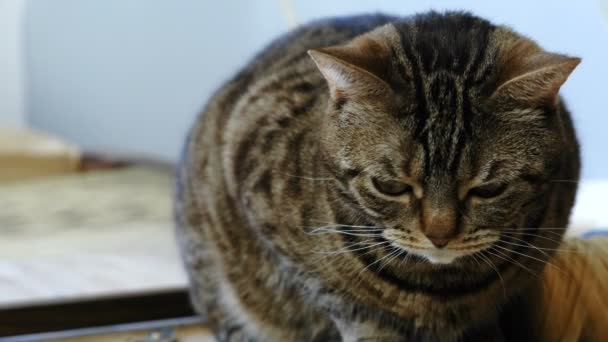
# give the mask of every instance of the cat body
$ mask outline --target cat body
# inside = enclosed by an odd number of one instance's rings
[[[532,284],[563,233],[563,229],[545,230],[538,227],[566,227],[577,184],[552,180],[578,180],[579,165],[578,146],[569,115],[556,93],[579,60],[545,52],[530,40],[467,13],[431,13],[407,18],[374,15],[318,21],[291,32],[268,47],[212,97],[188,136],[178,174],[175,210],[178,240],[189,276],[193,303],[199,313],[207,318],[219,341],[412,341],[504,340],[509,333],[501,330],[502,312]]]

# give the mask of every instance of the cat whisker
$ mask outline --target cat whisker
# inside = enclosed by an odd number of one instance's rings
[[[397,240],[392,241],[395,242],[399,245],[396,246],[394,247],[401,248],[400,246],[402,246],[413,249],[423,250],[427,250],[434,249],[434,247],[430,247],[424,246],[414,245],[410,243],[397,241]]]
[[[352,225],[336,223],[323,221],[317,220],[310,220],[311,222],[315,222],[327,225],[328,226],[343,227],[362,228],[378,228],[377,226],[357,225]]]
[[[359,251],[363,256],[367,255],[381,251],[386,250],[386,249],[391,247],[390,245],[384,244],[385,245],[375,246],[374,247],[367,250],[363,250]],[[335,256],[340,254],[342,253],[329,254],[325,254],[313,253],[317,255],[316,262],[320,265],[327,262],[327,256]]]
[[[496,257],[511,263],[518,266],[532,275],[536,277],[538,276],[538,272],[535,272],[525,265],[521,263],[511,256],[502,251],[500,251],[496,249],[492,249],[488,251],[488,252]]]
[[[413,254],[406,251],[407,252],[404,258],[403,258],[399,261],[399,265],[403,265],[401,264],[406,263],[411,257],[412,255]],[[415,263],[416,265],[418,261],[416,261]]]
[[[367,245],[366,243],[364,247],[352,248],[350,247],[354,247],[359,244],[356,244],[347,246],[335,251],[312,251],[317,254],[332,255],[347,253],[368,249],[383,245],[389,243],[389,241],[384,241],[382,242],[374,243]]]
[[[331,225],[327,225],[329,226],[314,227],[308,226],[303,228],[313,228],[312,231],[320,231],[326,229],[345,231],[359,231],[368,232],[381,231],[380,229],[376,228],[362,228],[343,226]]]
[[[480,258],[483,261],[482,257],[481,252],[477,252],[466,256],[467,257],[471,257],[475,262],[478,266],[481,266],[481,264],[479,260]],[[478,260],[478,256],[479,258]]]
[[[330,232],[337,230],[341,232],[362,233],[371,233],[380,232],[380,230],[378,229],[370,229],[372,228],[364,229],[337,229],[332,226],[323,226],[325,227],[321,227],[315,228],[309,232],[313,234],[325,232],[325,231]]]
[[[365,233],[351,232],[334,229],[325,229],[314,232],[314,231],[307,234],[312,235],[334,234],[339,234],[352,236],[363,237],[379,237],[383,235],[380,233]]]
[[[364,271],[372,265],[380,261],[390,255],[396,250],[398,250],[398,248],[397,248],[392,245],[385,245],[380,247],[377,251],[383,251],[388,249],[392,251],[391,252],[385,256],[381,258],[376,260],[363,268],[357,272],[356,277],[359,279],[358,282],[353,286],[357,288],[364,279],[363,274]],[[371,252],[372,251],[364,253],[367,254]],[[391,241],[386,241],[389,242]]]
[[[357,278],[358,276],[359,280],[355,286],[356,287],[358,287],[363,280],[364,278],[363,276],[365,271],[372,266],[392,256],[396,253],[400,253],[400,249],[395,247],[391,245],[389,245],[384,248],[384,249],[389,248],[389,250],[392,249],[391,251],[381,258],[377,259],[364,267],[357,274]]]
[[[399,252],[400,252],[400,249],[395,247],[391,245],[392,246],[388,246],[393,250],[391,252],[381,258],[377,259],[373,262],[369,264],[359,271],[359,275],[361,274],[370,267],[393,255],[394,253]]]
[[[511,229],[501,230],[501,232],[514,233],[523,232],[536,231],[540,231],[544,233],[551,234],[554,236],[561,238],[563,234],[560,232],[565,232],[566,229],[562,228],[522,228],[520,229]]]
[[[531,236],[549,241],[554,243],[561,244],[562,242],[562,240],[560,240],[554,239],[537,234],[525,233],[520,233],[517,235],[526,236]],[[516,237],[511,234],[507,235],[511,238],[519,240],[523,240]]]
[[[544,227],[534,228],[530,227],[514,228],[510,227],[507,229],[501,229],[501,227],[493,227],[500,230],[500,232],[493,232],[491,233],[500,235],[500,233],[517,233],[523,235],[529,234],[531,232],[538,231],[542,233],[550,234],[561,240],[563,236],[563,232],[566,231],[566,228],[548,227]],[[530,234],[532,235],[538,235],[536,234]]]
[[[482,250],[489,246],[497,241],[497,239],[490,239],[490,240],[473,243],[467,244],[462,244],[458,246],[452,246],[448,245],[448,248],[452,250],[464,250],[468,251],[473,250]]]
[[[380,267],[378,271],[381,271],[384,267],[397,258],[404,253],[406,253],[406,250],[402,249],[397,249],[397,253],[393,253],[393,257],[390,258],[385,261]]]
[[[526,266],[522,264],[512,257],[498,250],[491,248],[486,252],[500,259],[510,263],[518,266],[532,275],[532,276],[537,277],[538,273],[535,272]]]
[[[502,243],[515,246],[527,248],[533,248],[537,250],[548,258],[552,257],[549,254],[543,250],[545,250],[545,248],[543,248],[537,247],[528,243],[528,245],[524,245],[522,244],[505,241],[502,241]],[[553,250],[551,249],[546,249],[548,250]]]
[[[495,271],[499,278],[503,289],[503,294],[506,299],[506,288],[504,282],[504,280],[500,272],[494,263],[487,257],[480,253],[476,255],[478,255],[482,261],[483,261],[487,264]],[[475,260],[477,261],[476,257]],[[476,254],[471,254],[474,255]]]
[[[375,226],[371,226],[351,225],[328,223],[328,225],[319,227],[301,226],[299,228],[314,228],[305,234],[311,235],[334,234],[339,234],[364,237],[381,236],[381,230]],[[351,228],[349,229],[337,229],[339,228]]]
[[[500,248],[509,252],[523,256],[540,262],[547,265],[551,266],[555,268],[564,274],[568,274],[567,273],[557,266],[546,260],[539,259],[524,253],[522,253],[502,247],[502,246],[495,245],[492,247]]]
[[[471,258],[471,259],[475,261],[478,266],[482,266],[481,265],[476,255],[478,253],[474,253],[467,256]]]
[[[509,235],[509,238],[514,239],[518,241],[523,242],[530,246],[531,247],[533,247],[542,251],[542,250],[560,252],[566,252],[577,253],[580,251],[564,249],[556,248],[549,248],[539,247],[535,246],[528,242],[522,239]],[[552,242],[556,242],[561,243],[560,241],[557,241],[546,238]],[[538,236],[536,237],[543,238],[542,236]],[[521,246],[524,247],[529,247],[527,246]],[[504,241],[502,241],[506,243],[508,242]]]
[[[364,237],[381,237],[382,235],[381,233],[365,232],[353,231],[331,230],[324,230],[322,231],[315,232],[313,233],[309,233],[309,235],[324,235],[331,234],[346,235]]]
[[[502,231],[512,231],[531,230],[565,230],[568,228],[562,227],[536,227],[538,228],[530,227],[521,227],[523,228],[518,228],[502,229]],[[496,227],[499,228],[501,227]]]

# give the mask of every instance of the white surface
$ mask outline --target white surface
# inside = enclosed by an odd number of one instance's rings
[[[26,305],[30,303],[49,303],[59,301],[108,296],[121,295],[128,293],[154,292],[187,287],[187,282],[174,240],[172,228],[131,224],[94,232],[71,229],[53,236],[29,237],[5,241],[0,252],[0,309],[9,307]]]
[[[22,54],[22,22],[25,0],[0,0],[0,125],[21,126],[25,122],[24,111],[24,79],[23,75],[24,65],[24,60]]]
[[[42,178],[28,181],[2,184],[0,188],[0,308],[36,303],[121,295],[132,292],[153,292],[186,287],[186,279],[174,238],[171,208],[172,179],[170,173],[147,168],[129,168],[111,171],[102,171]]]

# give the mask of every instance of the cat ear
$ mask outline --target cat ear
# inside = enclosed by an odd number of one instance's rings
[[[391,64],[390,35],[395,28],[390,25],[386,25],[367,34],[357,37],[347,44],[338,46],[309,50],[308,53],[316,64],[328,83],[331,97],[334,101],[360,96],[385,95],[391,93],[391,86],[384,80],[388,79],[389,71]]]
[[[507,102],[513,104],[529,107],[536,107],[546,105],[555,106],[559,103],[558,91],[582,59],[543,51],[537,45],[530,41],[523,38],[510,44],[499,56],[499,69],[498,86],[491,98],[502,103]]]

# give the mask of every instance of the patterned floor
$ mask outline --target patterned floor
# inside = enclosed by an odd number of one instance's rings
[[[142,168],[126,169],[51,177],[19,183],[3,184],[0,189],[0,308],[35,303],[87,297],[110,296],[117,293],[151,291],[184,287],[186,282],[174,241],[171,218],[171,201],[172,181],[170,172]]]

